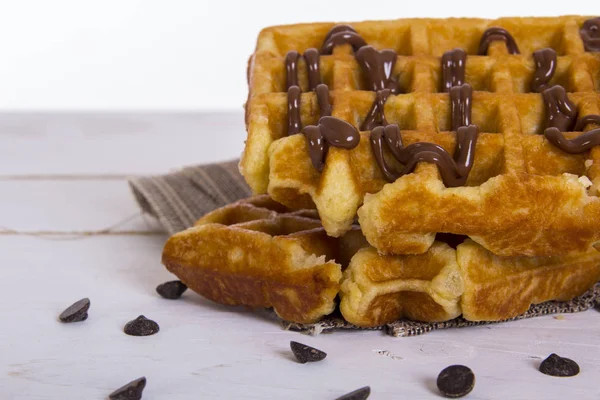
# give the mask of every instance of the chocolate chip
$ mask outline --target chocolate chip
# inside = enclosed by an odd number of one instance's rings
[[[327,354],[322,351],[306,345],[293,341],[291,341],[290,344],[292,351],[299,363],[315,362],[320,361],[326,358]]]
[[[437,379],[437,386],[442,395],[446,397],[453,398],[463,397],[464,396],[471,392],[474,387],[475,381],[475,377],[473,371],[468,367],[461,365],[451,365],[440,372]]]
[[[108,398],[111,400],[140,400],[142,397],[142,393],[145,387],[146,383],[146,377],[142,377],[132,381],[111,393]]]
[[[66,323],[85,321],[88,317],[88,311],[91,304],[89,298],[85,298],[76,302],[63,311],[59,316],[59,321]]]
[[[152,335],[158,332],[160,328],[158,324],[154,321],[147,319],[145,316],[141,315],[134,320],[127,323],[124,328],[124,332],[129,335],[134,336],[147,336]]]
[[[369,386],[366,386],[346,394],[336,399],[337,400],[364,400],[368,398],[370,394],[371,390]]]
[[[163,298],[170,299],[176,299],[180,298],[183,293],[187,290],[187,286],[180,281],[176,280],[172,281],[166,282],[157,286],[156,289],[157,293],[161,295]]]
[[[569,377],[577,375],[580,371],[579,365],[574,361],[570,359],[561,357],[554,353],[542,361],[539,367],[539,371],[547,375],[558,377]]]

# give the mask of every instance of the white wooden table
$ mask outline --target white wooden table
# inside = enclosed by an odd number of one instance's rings
[[[438,398],[435,381],[440,370],[453,363],[469,365],[476,373],[476,385],[470,399],[598,399],[600,395],[600,314],[596,311],[464,329],[441,331],[414,338],[390,338],[379,332],[339,332],[312,337],[281,330],[279,326],[250,312],[215,305],[188,291],[178,302],[161,299],[155,292],[156,285],[172,278],[159,261],[165,237],[153,221],[140,215],[126,183],[126,175],[160,173],[175,167],[236,157],[241,151],[245,134],[241,113],[231,114],[120,114],[0,115],[0,399],[104,399],[115,388],[142,375],[149,379],[143,399],[333,399],[360,386],[371,385],[373,399]],[[553,378],[537,372],[539,361],[553,352],[574,359],[581,365],[581,374],[573,378]],[[327,351],[328,357],[321,363],[300,365],[292,360],[288,341],[297,340]],[[121,331],[124,324],[142,313],[160,324],[161,332],[151,337],[128,337]],[[84,296],[91,299],[90,319],[82,323],[60,324],[56,317],[65,307]],[[397,358],[378,354],[378,350],[387,350]]]

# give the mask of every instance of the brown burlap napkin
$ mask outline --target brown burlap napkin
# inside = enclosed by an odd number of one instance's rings
[[[169,174],[156,176],[131,178],[129,184],[141,209],[157,219],[168,233],[172,234],[191,226],[203,214],[237,200],[250,196],[251,192],[238,170],[238,160],[220,163],[188,167]],[[583,295],[567,302],[552,301],[532,306],[527,312],[511,320],[527,318],[551,314],[581,312],[593,307],[600,299],[600,283]],[[426,323],[400,320],[372,330],[382,330],[393,336],[405,337],[423,334],[433,330],[489,324],[488,322],[473,322],[458,318],[450,321],[438,323]],[[333,315],[315,324],[300,324],[282,321],[283,328],[315,334],[340,329],[363,329],[345,321],[338,315]]]

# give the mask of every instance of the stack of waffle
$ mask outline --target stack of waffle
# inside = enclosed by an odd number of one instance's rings
[[[313,24],[272,27],[262,31],[248,69],[250,91],[246,109],[248,138],[240,169],[253,191],[262,195],[218,209],[201,219],[194,227],[173,236],[166,245],[162,261],[193,290],[219,303],[273,308],[285,320],[302,323],[315,322],[339,308],[345,320],[362,327],[378,326],[401,318],[432,322],[446,321],[462,315],[468,321],[499,321],[523,314],[531,305],[551,300],[568,300],[583,293],[600,279],[600,252],[593,247],[600,241],[600,95],[600,17],[404,20],[343,24]]]

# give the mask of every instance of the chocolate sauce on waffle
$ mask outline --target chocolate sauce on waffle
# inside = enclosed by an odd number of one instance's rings
[[[301,91],[299,87],[295,85],[288,88],[287,94],[288,102],[288,129],[287,133],[289,137],[290,136],[301,132],[301,128],[300,105],[301,97]]]
[[[313,90],[316,89],[317,85],[321,84],[321,79],[320,74],[319,63],[320,59],[318,49],[310,48],[304,52],[303,56],[305,60],[307,67],[309,86],[309,90]]]
[[[580,34],[585,50],[591,52],[600,52],[600,17],[590,19],[586,20],[580,30]]]
[[[464,84],[460,86],[455,86],[450,89],[451,116],[452,130],[456,131],[460,126],[466,126],[471,124],[472,93],[472,87],[468,84]]]
[[[347,25],[336,25],[328,33],[321,49],[321,54],[332,54],[334,47],[345,44],[350,44],[356,52],[360,48],[367,45],[363,38],[351,27]]]
[[[586,115],[578,120],[575,126],[574,130],[577,131],[583,131],[588,124],[593,124],[600,125],[600,115]]]
[[[356,147],[359,143],[360,139],[360,135],[357,129],[349,123],[336,117],[326,116],[320,118],[317,125],[306,126],[303,131],[308,140],[309,153],[313,166],[321,173],[325,163],[325,158],[329,147],[336,147],[346,149],[351,149]]]
[[[400,177],[413,171],[419,162],[429,162],[437,165],[444,184],[448,187],[454,187],[464,185],[473,164],[475,146],[478,136],[478,130],[475,125],[461,126],[457,131],[457,147],[454,160],[441,146],[431,143],[414,143],[404,148],[399,127],[395,125],[380,126],[373,129],[370,136],[371,147],[377,163],[388,181],[392,182]],[[394,171],[386,162],[383,153],[384,144],[388,147],[394,158],[404,165],[401,171]]]
[[[480,42],[477,55],[487,55],[488,49],[491,42],[500,40],[505,42],[509,54],[519,54],[519,49],[514,39],[510,33],[506,30],[502,28],[498,27],[490,27],[483,33]]]
[[[300,57],[298,52],[292,50],[286,54],[285,64],[286,66],[286,83],[288,103],[288,135],[300,133],[301,129],[300,105],[301,99],[301,92],[298,81],[298,61]],[[309,88],[316,91],[321,112],[321,116],[331,115],[331,106],[329,102],[329,92],[327,86],[321,84],[319,64],[319,55],[317,49],[309,49],[303,54],[306,62],[309,80]],[[323,86],[320,90],[316,90],[318,86]]]
[[[299,86],[298,81],[298,71],[297,73],[298,68],[297,66],[300,55],[297,51],[292,50],[287,53],[285,62],[286,68],[286,88],[290,88],[292,86]]]
[[[431,143],[417,143],[404,147],[399,127],[395,125],[388,125],[382,114],[380,124],[371,130],[370,143],[376,161],[386,179],[391,182],[408,173],[412,172],[418,163],[422,161],[437,164],[444,183],[447,187],[452,187],[464,185],[473,164],[475,147],[478,136],[478,130],[476,126],[471,124],[472,88],[467,84],[450,88],[452,127],[456,132],[457,146],[454,159],[439,145]],[[386,162],[384,156],[384,144],[389,149],[395,159],[405,166],[401,171],[395,171]],[[379,109],[383,110],[386,97],[377,98],[372,109],[369,114],[376,115]]]
[[[465,51],[458,48],[453,50],[445,52],[442,57],[441,63],[442,73],[442,92],[449,92],[451,87],[455,86],[459,86],[463,84],[465,80],[465,68],[467,55]]]
[[[563,151],[570,154],[578,154],[589,150],[595,146],[600,145],[600,127],[584,133],[572,139],[566,139],[562,132],[574,130],[577,131],[583,131],[588,124],[600,124],[600,115],[588,115],[581,118],[576,123],[577,111],[576,107],[568,98],[565,90],[562,86],[556,85],[542,92],[546,111],[547,127],[544,131],[544,135],[549,142]]]
[[[376,91],[387,89],[396,94],[397,81],[392,76],[397,56],[396,52],[392,50],[383,50],[379,51],[371,46],[364,46],[357,50],[355,56],[357,61],[366,75],[371,90]]]
[[[572,139],[566,139],[561,131],[555,127],[550,127],[544,130],[544,135],[548,141],[563,151],[570,154],[578,154],[589,150],[595,146],[600,145],[600,128],[595,129],[584,133],[583,134]]]
[[[332,109],[329,98],[329,90],[326,84],[320,84],[316,86],[315,90],[317,97],[318,102],[320,111],[320,116],[322,117],[331,115]]]
[[[557,54],[552,48],[545,48],[533,52],[533,56],[536,68],[531,85],[531,92],[540,92],[548,88],[548,84],[555,72],[557,61]]]
[[[388,98],[391,93],[391,89],[384,89],[376,92],[376,97],[366,117],[361,126],[361,130],[365,130],[369,131],[378,126],[384,126],[388,125],[384,113],[384,105]]]
[[[547,127],[553,127],[557,128],[561,131],[571,131],[575,125],[577,114],[577,109],[574,103],[568,99],[565,89],[558,84],[543,91],[542,94],[546,115]]]

